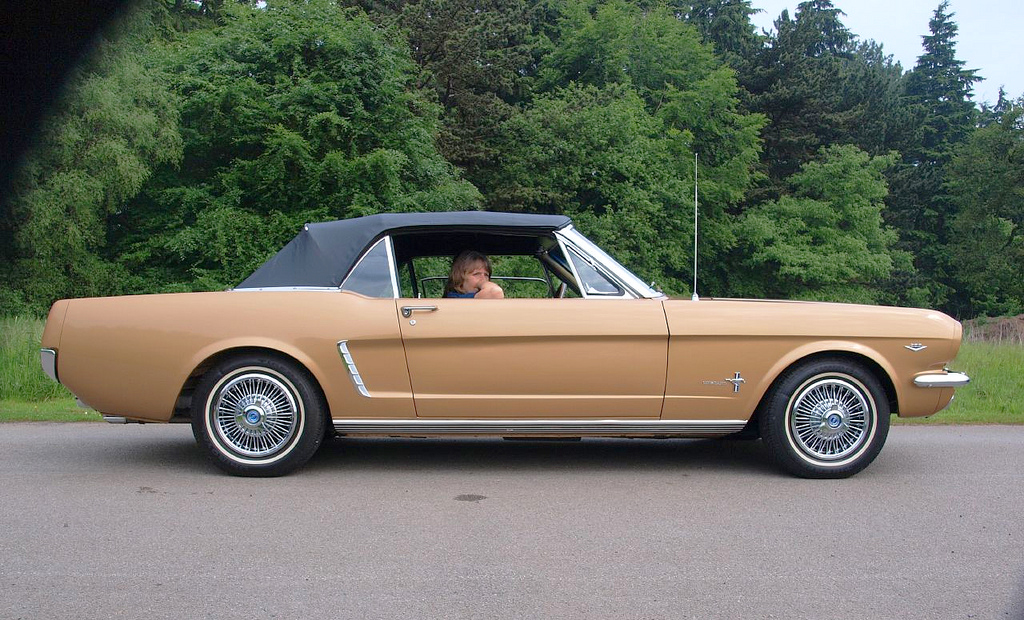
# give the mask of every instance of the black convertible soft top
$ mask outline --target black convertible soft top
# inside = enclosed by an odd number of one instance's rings
[[[319,223],[307,223],[301,232],[276,254],[236,287],[241,289],[254,288],[305,286],[315,287],[339,287],[365,249],[381,237],[392,232],[421,229],[447,231],[512,232],[549,232],[569,225],[572,221],[566,216],[471,211],[466,212],[410,213],[392,213]]]

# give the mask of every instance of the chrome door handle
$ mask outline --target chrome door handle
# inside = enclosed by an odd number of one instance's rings
[[[421,306],[405,306],[401,307],[401,313],[403,317],[408,318],[416,311],[420,311],[433,312],[438,310],[437,306],[429,305],[425,305]]]

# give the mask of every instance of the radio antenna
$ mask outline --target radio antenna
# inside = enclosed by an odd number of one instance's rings
[[[697,168],[698,156],[695,151],[694,158],[694,233],[693,256],[693,286],[692,301],[699,301],[699,296],[697,290],[698,243],[698,232],[697,228],[698,220],[698,197],[697,174]]]

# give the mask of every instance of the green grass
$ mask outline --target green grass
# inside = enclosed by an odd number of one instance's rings
[[[40,343],[45,322],[41,319],[21,317],[0,318],[0,401],[8,400],[41,401],[72,397],[69,391],[46,376],[40,365]]]
[[[21,421],[93,421],[102,419],[99,414],[79,407],[69,391],[46,376],[41,367],[39,350],[44,323],[41,319],[21,317],[0,318],[0,422]]]
[[[78,407],[73,397],[53,400],[32,401],[10,400],[0,400],[0,422],[24,422],[28,421],[69,422],[100,421],[102,416],[96,412]]]
[[[965,342],[952,368],[971,375],[971,384],[957,390],[955,400],[949,408],[929,418],[892,418],[896,424],[1024,424],[1024,346],[1009,343]],[[45,376],[39,362],[39,348],[44,322],[34,318],[12,317],[0,319],[0,421],[83,421],[101,419],[98,414],[77,407],[74,398],[66,389]]]

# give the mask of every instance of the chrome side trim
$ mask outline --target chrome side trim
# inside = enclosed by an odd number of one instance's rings
[[[340,287],[306,286],[280,286],[278,287],[260,287],[232,288],[227,290],[230,292],[294,292],[300,291],[311,292],[332,292],[336,293],[340,292]]]
[[[56,362],[57,354],[56,350],[48,348],[42,348],[40,351],[40,360],[43,371],[50,379],[60,384],[56,370]]]
[[[499,435],[509,434],[522,435],[576,434],[585,435],[673,435],[691,437],[716,436],[741,431],[746,424],[746,420],[657,420],[563,419],[559,420],[537,419],[495,419],[491,420],[469,419],[333,419],[334,428],[338,433],[353,434],[476,434]]]
[[[952,388],[965,386],[970,382],[970,378],[964,373],[956,372],[945,372],[943,373],[932,373],[920,375],[914,378],[914,384],[919,387],[928,388]]]
[[[350,378],[359,394],[370,399],[371,395],[364,384],[354,361],[347,346],[347,340],[342,340],[337,343],[339,353],[348,370]]]

